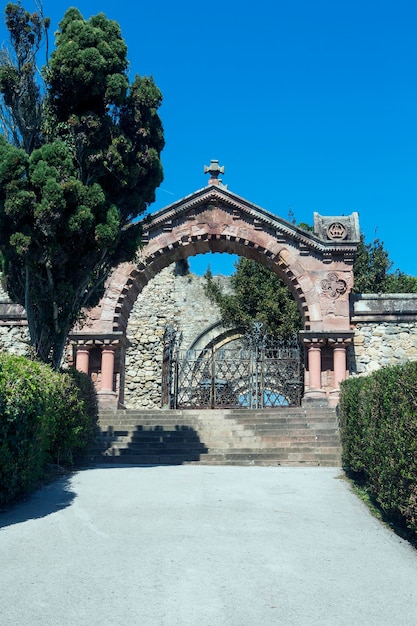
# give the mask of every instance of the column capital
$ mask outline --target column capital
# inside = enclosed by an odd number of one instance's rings
[[[126,336],[123,332],[117,331],[117,332],[99,335],[101,334],[74,333],[70,334],[69,339],[72,346],[85,345],[101,347],[106,346],[113,346],[117,348],[120,348],[131,345]]]
[[[301,331],[299,334],[300,338],[304,344],[308,346],[312,344],[325,345],[327,344],[340,343],[347,345],[353,338],[354,334],[354,330],[338,331]]]
[[[353,337],[330,337],[328,340],[329,345],[331,345],[335,348],[340,347],[347,347],[352,341]]]
[[[75,346],[75,353],[76,361],[75,365],[76,369],[88,375],[89,371],[89,366],[90,350],[91,346],[84,344],[80,344]]]
[[[313,338],[315,337],[308,338],[304,338],[303,336],[302,340],[304,344],[308,347],[313,347],[320,348],[326,344],[326,340],[323,338]]]
[[[75,344],[73,344],[75,349],[77,353],[83,351],[89,352],[93,346],[91,345],[93,344],[77,343]]]
[[[114,344],[103,344],[99,347],[101,347],[102,354],[104,352],[109,353],[113,352],[113,353],[117,350],[119,346]]]

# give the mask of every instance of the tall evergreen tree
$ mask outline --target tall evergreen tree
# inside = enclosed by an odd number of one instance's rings
[[[95,305],[103,293],[104,282],[112,268],[124,261],[132,260],[140,242],[140,226],[134,221],[155,198],[155,189],[163,180],[160,154],[164,145],[163,130],[157,111],[163,97],[151,78],[137,76],[129,84],[127,50],[118,24],[101,14],[85,20],[76,8],[69,9],[60,24],[56,39],[56,47],[43,71],[45,89],[39,90],[34,65],[41,38],[46,32],[50,21],[40,15],[28,13],[20,4],[9,3],[6,8],[6,20],[14,50],[14,64],[3,63],[0,68],[0,92],[3,97],[3,107],[15,130],[0,139],[0,244],[6,288],[11,298],[25,307],[30,333],[38,358],[59,367],[68,334],[80,315],[81,310]],[[30,124],[30,108],[36,109],[36,123]],[[27,97],[20,97],[22,83]]]

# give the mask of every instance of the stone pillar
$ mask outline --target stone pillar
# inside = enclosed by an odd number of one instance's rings
[[[308,369],[309,375],[308,384],[304,394],[303,403],[327,403],[326,391],[322,387],[322,382],[321,378],[322,372],[322,358],[321,351],[322,347],[325,343],[325,339],[312,337],[308,339],[304,338],[304,343],[307,348]]]
[[[115,353],[116,347],[111,345],[106,344],[102,346],[101,361],[101,388],[97,395],[98,395],[98,403],[100,409],[110,409],[115,410],[118,406],[117,394],[114,390]]]
[[[101,366],[101,392],[113,392],[114,369],[115,351],[113,346],[104,345],[102,349]]]
[[[317,342],[312,342],[308,347],[308,359],[309,381],[309,389],[321,389],[321,343]]]
[[[88,375],[89,371],[89,347],[84,345],[76,346],[76,369]]]
[[[335,388],[339,388],[340,384],[346,377],[346,345],[341,342],[335,344],[333,350],[334,376],[334,384]]]
[[[330,406],[335,406],[339,403],[340,389],[340,383],[346,379],[347,373],[347,358],[346,354],[347,344],[352,340],[349,338],[344,337],[340,338],[329,338],[329,344],[333,346],[333,365],[334,389],[329,392],[329,402]]]

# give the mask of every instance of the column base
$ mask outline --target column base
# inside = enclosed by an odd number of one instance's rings
[[[305,391],[302,401],[302,406],[316,406],[321,407],[321,406],[325,407],[329,406],[328,397],[325,390],[321,389],[309,389]]]
[[[116,392],[110,391],[97,391],[98,406],[100,410],[117,410],[118,406],[118,398]]]
[[[338,406],[340,395],[340,390],[338,387],[337,389],[332,390],[329,392],[329,396],[328,403],[329,401],[329,406],[334,407]]]

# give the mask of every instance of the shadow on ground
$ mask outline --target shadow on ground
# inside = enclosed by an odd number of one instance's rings
[[[70,482],[72,476],[65,476],[39,489],[24,499],[9,505],[4,510],[0,511],[0,529],[8,526],[42,518],[66,508],[71,505],[76,496],[72,490]]]
[[[132,430],[109,426],[106,430],[99,430],[97,434],[96,445],[91,451],[90,458],[94,464],[106,464],[162,465],[180,465],[187,462],[199,461],[202,455],[207,454],[208,448],[200,439],[195,429],[187,425],[176,425],[174,429],[165,429],[163,425],[147,426],[138,425]]]

